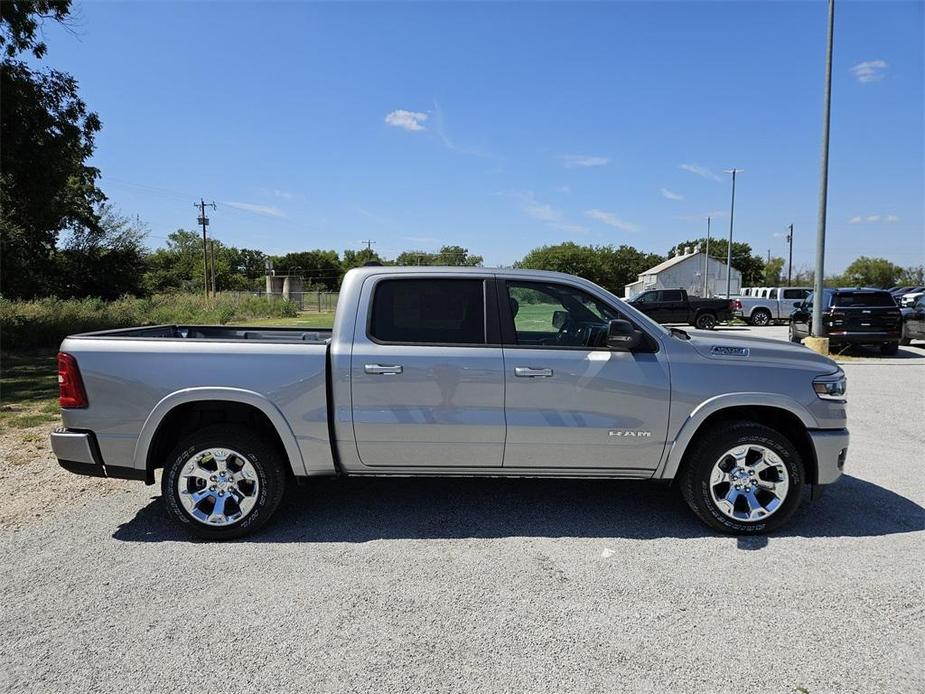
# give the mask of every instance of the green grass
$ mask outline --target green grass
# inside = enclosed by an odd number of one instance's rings
[[[305,312],[293,317],[249,319],[234,321],[229,325],[241,325],[257,327],[289,327],[312,328],[332,328],[335,312]]]
[[[47,351],[26,353],[3,353],[0,357],[0,427],[19,429],[35,427],[45,423],[54,422],[59,419],[57,400],[58,391],[57,378],[56,353]]]

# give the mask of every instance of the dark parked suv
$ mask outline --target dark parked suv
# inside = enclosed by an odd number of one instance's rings
[[[825,334],[833,347],[856,344],[879,345],[882,354],[892,355],[897,352],[902,335],[902,318],[900,310],[891,294],[885,290],[862,288],[824,289],[822,319]],[[790,340],[797,343],[811,334],[814,293],[811,293],[804,302],[796,307],[790,317]]]

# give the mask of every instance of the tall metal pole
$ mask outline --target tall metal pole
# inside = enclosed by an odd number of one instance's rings
[[[707,222],[707,229],[706,246],[704,266],[704,292],[703,294],[704,298],[708,298],[708,282],[709,258],[709,250],[711,230],[711,219],[708,215]]]
[[[834,0],[828,0],[827,38],[825,72],[825,86],[823,108],[823,122],[820,173],[819,205],[817,219],[817,227],[812,328],[812,334],[816,337],[825,337],[825,331],[822,321],[824,286],[824,264],[827,199],[829,145],[832,61],[835,5]]]
[[[789,246],[788,272],[787,281],[787,286],[790,287],[792,279],[792,259],[793,237],[793,224],[790,224],[787,239]]]
[[[194,203],[194,207],[199,208],[199,217],[197,221],[202,227],[203,244],[204,294],[207,302],[209,298],[209,269],[207,243],[207,228],[209,221],[205,214],[205,207],[210,206],[216,210],[215,202],[207,203],[201,198],[198,203]]]
[[[730,220],[729,235],[727,251],[727,266],[726,289],[726,297],[731,298],[731,276],[732,244],[734,221],[735,187],[736,183],[736,177],[737,173],[743,171],[734,168],[726,172],[732,173],[732,190],[730,214]]]

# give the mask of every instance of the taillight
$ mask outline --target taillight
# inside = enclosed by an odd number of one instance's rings
[[[734,311],[743,309],[742,308],[742,304],[740,300],[731,300],[730,303],[730,310]]]
[[[76,360],[73,356],[67,353],[59,352],[57,357],[59,392],[59,407],[68,409],[88,407],[88,401]]]

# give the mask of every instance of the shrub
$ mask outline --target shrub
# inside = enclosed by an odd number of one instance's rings
[[[298,314],[297,305],[289,301],[248,295],[220,295],[213,301],[208,301],[202,296],[190,294],[160,294],[147,298],[125,297],[109,302],[97,298],[71,299],[46,298],[30,301],[11,301],[0,297],[0,343],[4,349],[52,348],[57,346],[65,336],[76,333],[141,325],[174,324],[222,324],[249,319],[291,317]]]

